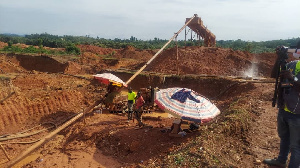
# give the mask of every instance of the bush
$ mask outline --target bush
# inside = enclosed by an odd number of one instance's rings
[[[13,53],[22,52],[22,49],[17,46],[5,46],[3,49],[3,51],[12,52]]]
[[[73,44],[70,45],[65,48],[67,53],[70,54],[74,54],[79,55],[80,53],[80,49]]]
[[[32,46],[30,46],[28,47],[23,49],[23,52],[26,53],[39,53],[40,49],[38,49]]]

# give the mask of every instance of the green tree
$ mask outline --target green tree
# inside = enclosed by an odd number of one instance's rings
[[[70,44],[70,45],[66,47],[66,52],[70,54],[74,54],[79,55],[80,53],[80,49],[79,48],[74,45],[76,44]]]

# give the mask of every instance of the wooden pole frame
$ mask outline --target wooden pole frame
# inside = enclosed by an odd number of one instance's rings
[[[79,113],[74,117],[52,132],[30,147],[20,155],[18,157],[14,158],[8,163],[8,167],[12,167],[13,166],[19,162],[28,155],[32,152],[37,148],[49,141],[58,133],[65,128],[87,113],[91,110],[101,102],[100,100],[99,100],[94,103],[94,104],[90,106],[82,112]],[[174,35],[155,55],[138,71],[126,82],[126,86],[127,85],[142,71],[146,68],[146,66],[150,64],[163,50],[175,37],[177,37],[180,32],[197,16],[197,14],[193,14],[195,15],[176,33]]]
[[[178,36],[179,33],[194,19],[197,15],[198,14],[194,14],[194,16],[187,22],[186,23],[177,33],[175,33],[173,37],[158,51],[144,66],[140,68],[140,70],[135,73],[129,80],[127,80],[125,84],[127,85],[140,73],[146,68],[146,66],[150,64],[163,50],[166,46],[168,46],[173,39]]]
[[[175,39],[176,42],[176,64],[177,64],[177,75],[179,75],[179,53],[178,53],[178,41],[177,41],[177,35]],[[178,35],[178,34],[177,34]]]

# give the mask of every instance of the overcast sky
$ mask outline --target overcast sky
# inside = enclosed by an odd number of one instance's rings
[[[139,39],[146,40],[152,39],[156,37],[162,39],[170,39],[185,23],[185,19],[191,17],[196,13],[202,19],[204,24],[210,31],[216,35],[217,40],[235,40],[239,39],[247,41],[262,41],[295,38],[300,37],[300,0],[104,0],[0,0],[0,33],[32,34],[45,32],[56,35],[88,35],[95,37],[110,39],[118,38],[123,39],[128,39],[133,36]],[[184,39],[184,31],[179,35],[179,39]]]

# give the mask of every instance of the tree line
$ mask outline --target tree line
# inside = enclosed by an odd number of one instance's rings
[[[7,43],[11,46],[18,43],[29,45],[42,47],[43,46],[53,48],[65,48],[67,53],[80,54],[80,49],[75,45],[84,44],[89,45],[93,45],[105,48],[112,48],[117,49],[124,48],[128,46],[132,46],[138,49],[160,49],[169,40],[156,38],[149,40],[140,40],[132,36],[128,39],[121,39],[117,38],[113,39],[106,39],[97,37],[83,36],[77,36],[65,35],[63,36],[53,35],[46,33],[40,34],[34,34],[26,35],[22,36],[13,34],[0,34],[0,41]],[[253,53],[274,52],[276,47],[282,45],[287,46],[291,46],[296,44],[300,37],[296,38],[275,40],[258,42],[252,41],[244,41],[240,39],[236,40],[217,40],[216,45],[217,47],[226,48],[230,48],[236,50],[247,51]],[[203,40],[191,39],[186,41],[182,40],[175,41],[166,47],[171,48],[177,45],[180,47],[189,46],[204,46]]]

